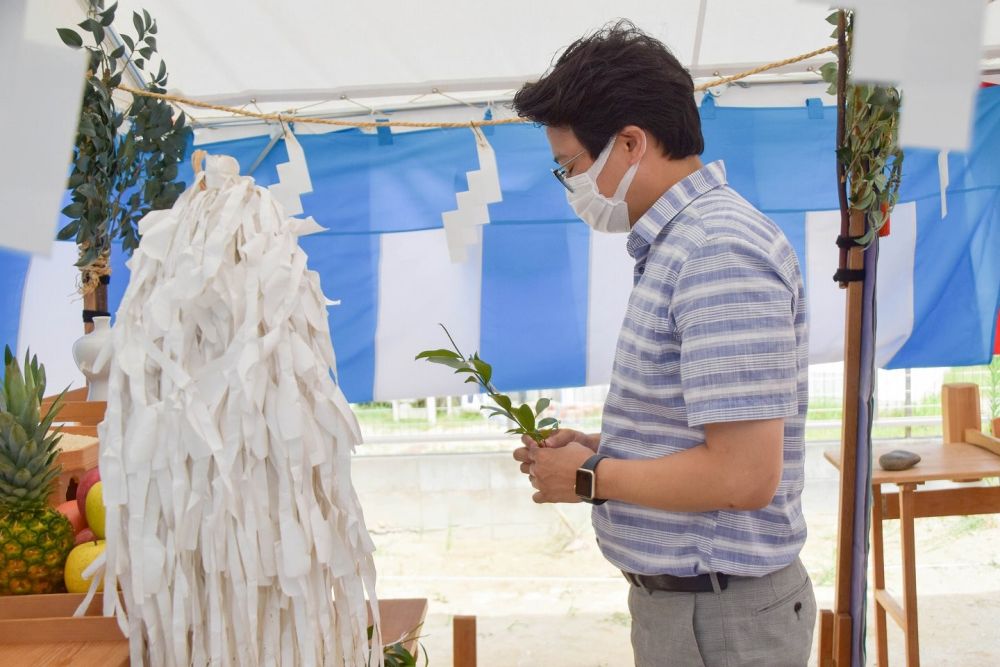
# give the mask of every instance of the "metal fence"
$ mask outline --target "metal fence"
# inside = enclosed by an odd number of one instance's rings
[[[354,405],[367,443],[358,454],[375,454],[492,451],[511,448],[511,437],[503,433],[514,425],[498,417],[488,419],[480,409],[490,400],[483,395],[457,396]],[[877,371],[873,439],[931,438],[941,436],[941,385],[952,382],[971,382],[980,385],[981,408],[984,419],[1000,416],[1000,357],[996,357],[990,366]],[[807,441],[834,441],[840,438],[843,391],[843,364],[812,365],[809,373],[810,403],[807,421]],[[533,403],[543,396],[553,399],[547,415],[557,417],[564,426],[590,432],[598,431],[607,386],[512,393],[514,401]]]

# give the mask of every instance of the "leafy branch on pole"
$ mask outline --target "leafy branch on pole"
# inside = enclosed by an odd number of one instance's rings
[[[61,212],[70,220],[58,233],[59,240],[74,240],[80,249],[77,265],[81,271],[81,291],[86,295],[99,287],[102,277],[110,274],[109,261],[112,244],[119,239],[124,251],[130,254],[139,245],[138,221],[150,211],[170,208],[184,189],[184,184],[177,181],[178,165],[184,156],[192,132],[183,113],[176,113],[168,102],[136,95],[124,110],[118,109],[112,96],[127,70],[147,83],[147,91],[165,93],[168,78],[165,62],[157,55],[157,23],[146,10],[132,14],[135,37],[112,28],[118,2],[105,9],[103,0],[91,0],[88,18],[74,28],[60,28],[57,33],[67,46],[90,53],[70,176],[71,203]]]
[[[838,133],[837,155],[841,186],[847,188],[849,208],[864,212],[868,230],[858,242],[866,246],[884,225],[897,202],[902,172],[903,153],[898,144],[898,136],[901,96],[898,88],[871,84],[847,83],[847,75],[850,71],[850,53],[855,13],[839,11],[830,15],[827,20],[837,27],[832,35],[844,45],[839,61],[827,63],[821,67],[820,72],[824,80],[830,84],[829,94],[838,96],[838,104],[842,104],[844,118],[842,132]],[[840,76],[841,90],[837,90]],[[842,64],[844,72],[839,71]]]

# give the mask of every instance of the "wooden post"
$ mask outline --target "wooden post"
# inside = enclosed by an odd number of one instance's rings
[[[454,616],[453,621],[453,667],[477,667],[477,653],[476,616]]]
[[[827,643],[832,645],[834,665],[845,667],[851,664],[851,581],[853,565],[853,544],[857,471],[858,425],[859,416],[858,412],[861,371],[861,351],[864,283],[858,280],[847,284],[845,332],[843,411],[841,440],[840,493],[834,610],[833,639]],[[865,231],[864,212],[851,210],[849,236],[860,237]],[[854,270],[864,269],[864,248],[854,247],[848,251],[847,268]]]
[[[958,443],[965,442],[965,430],[970,429],[981,430],[982,426],[980,406],[980,397],[978,385],[973,383],[950,383],[942,385],[942,407],[943,439],[944,443]]]
[[[820,627],[818,647],[818,658],[817,663],[818,667],[833,667],[833,649],[832,645],[834,626],[834,621],[833,612],[829,610],[820,610],[819,617],[819,623]]]

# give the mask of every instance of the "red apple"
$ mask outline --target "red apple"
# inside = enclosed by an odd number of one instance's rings
[[[57,507],[58,511],[62,512],[69,520],[73,527],[74,533],[77,533],[87,527],[86,517],[82,515],[76,502],[71,500],[63,503]]]
[[[86,517],[86,506],[85,504],[86,496],[90,489],[96,482],[100,481],[100,475],[98,467],[86,472],[79,482],[76,491],[76,502],[81,516]]]
[[[88,527],[89,528],[85,528],[76,534],[74,546],[87,542],[92,542],[97,540],[97,539],[92,530]]]

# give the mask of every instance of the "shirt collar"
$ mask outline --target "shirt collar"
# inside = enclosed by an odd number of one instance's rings
[[[686,177],[667,190],[637,222],[629,234],[627,245],[630,255],[634,258],[652,243],[664,228],[678,216],[684,209],[701,196],[712,190],[727,184],[726,172],[724,162],[720,160],[710,163]]]

